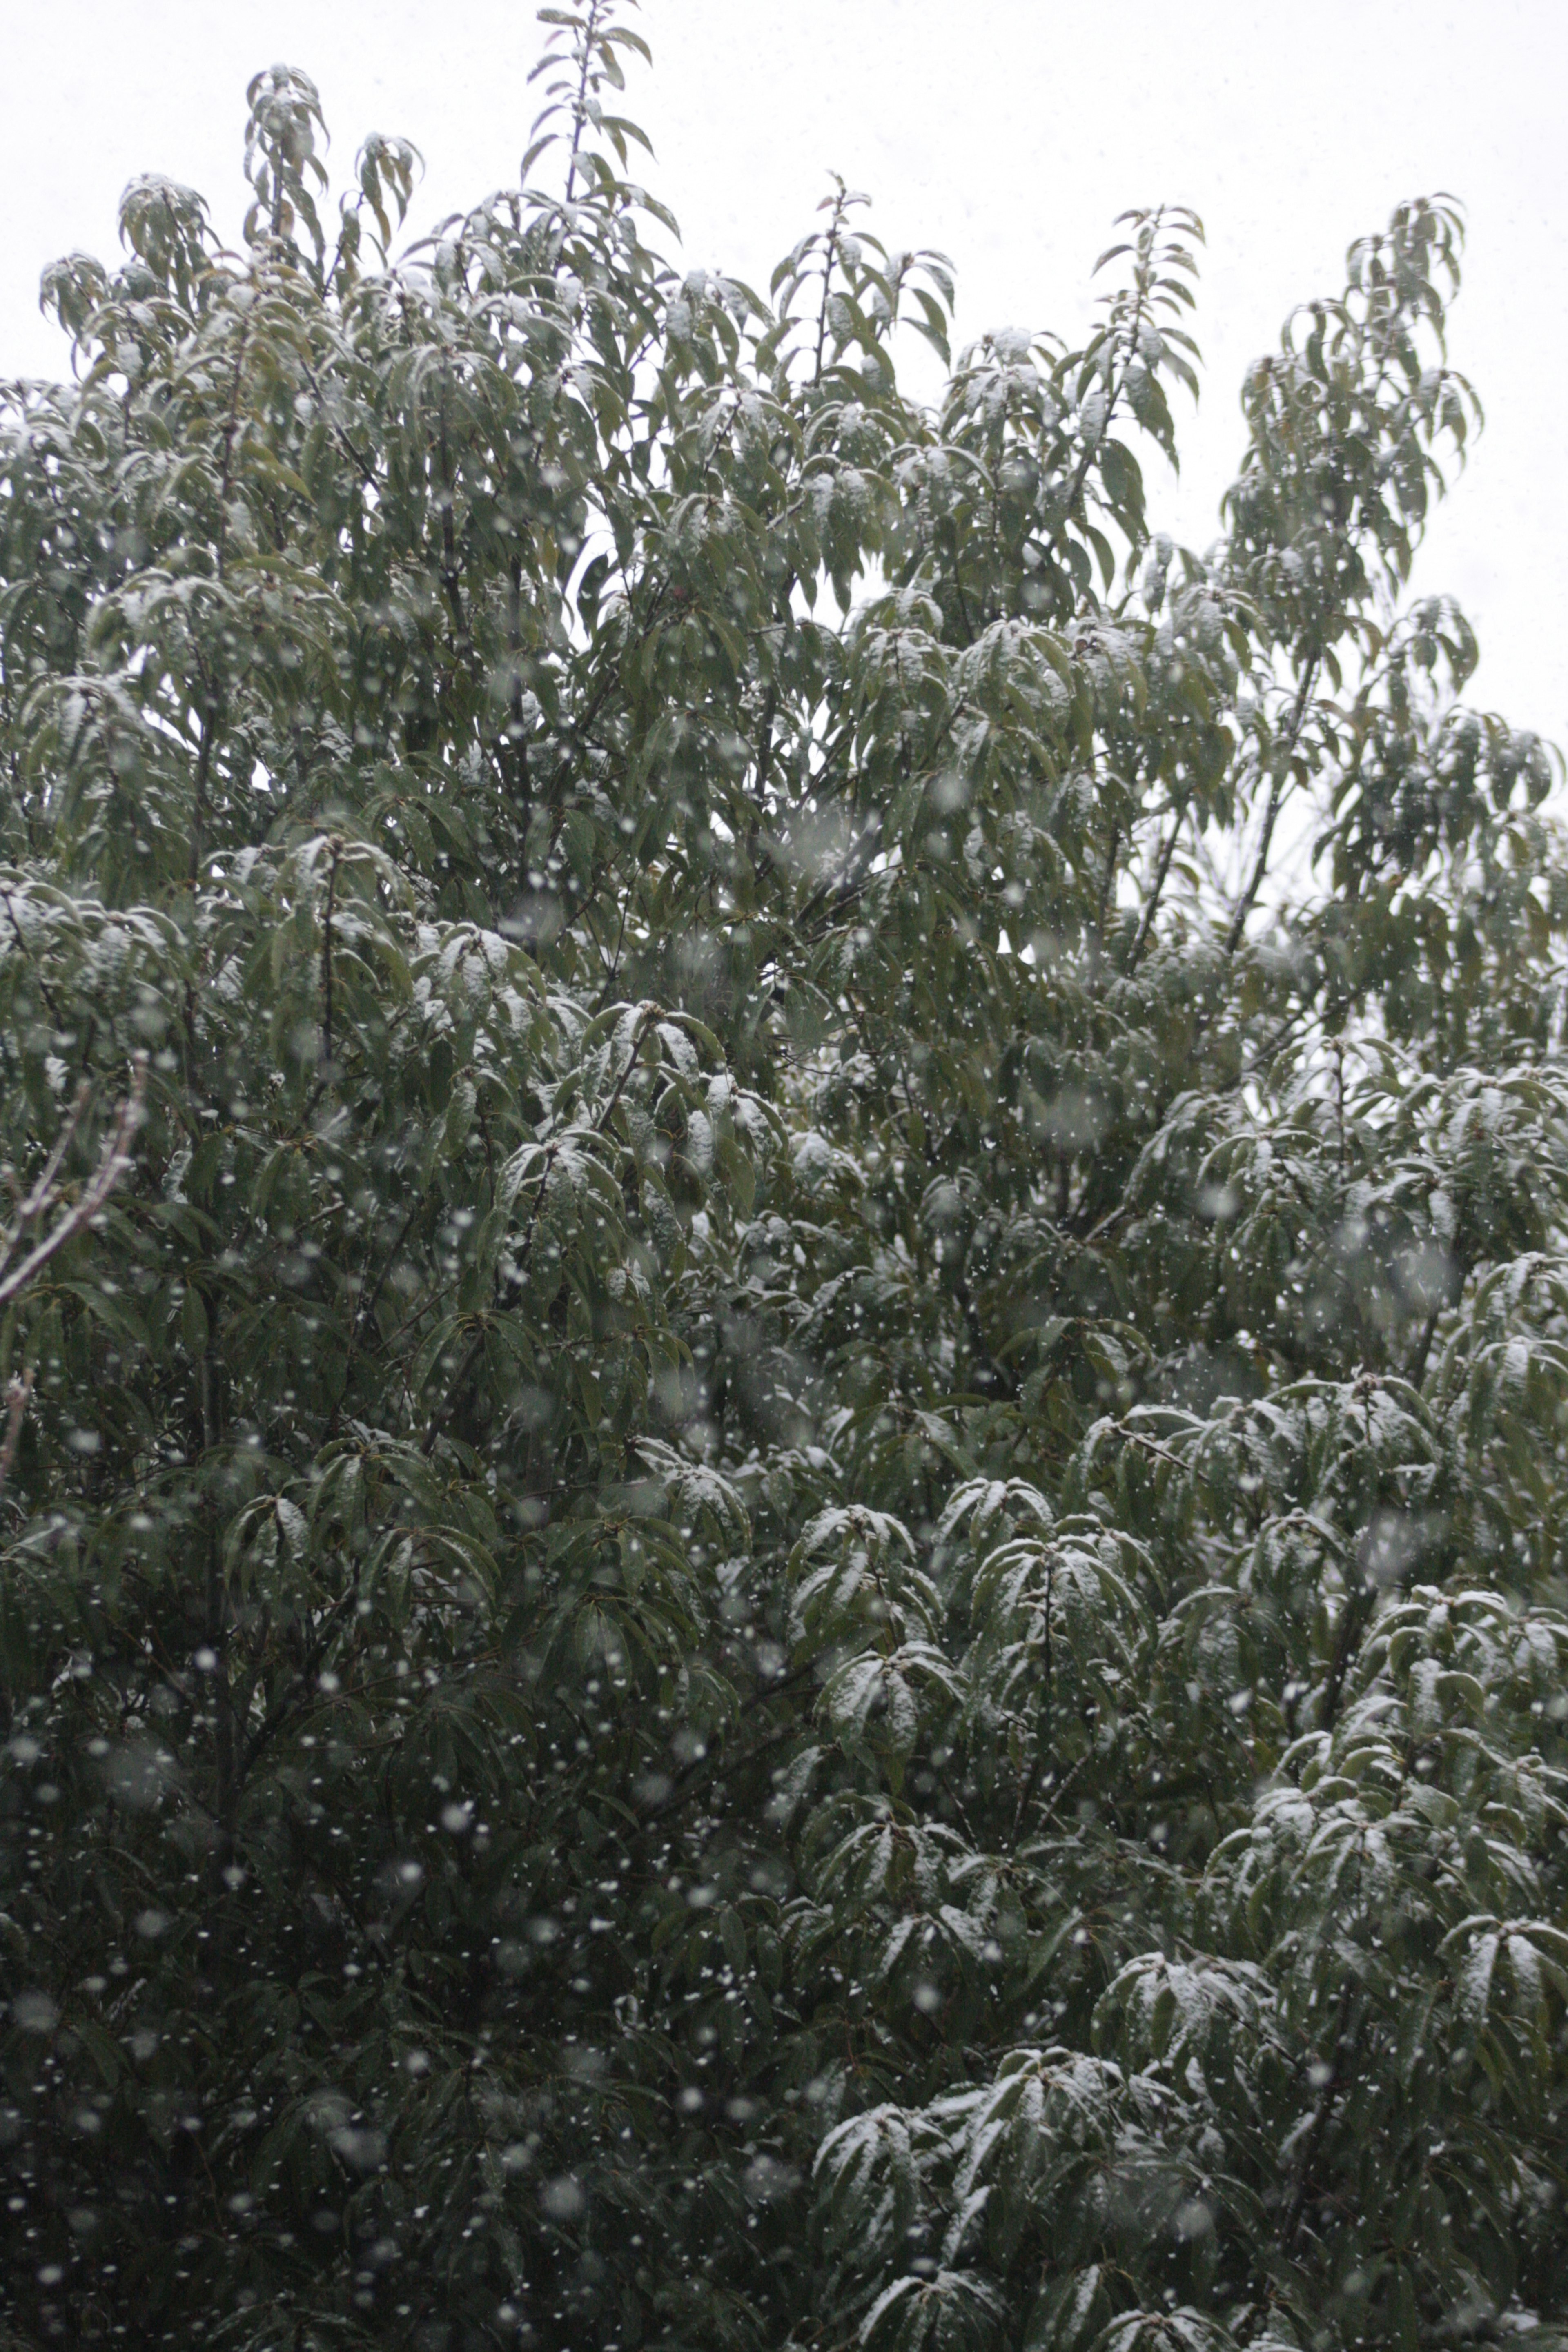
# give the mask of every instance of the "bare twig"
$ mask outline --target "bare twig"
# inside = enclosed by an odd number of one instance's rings
[[[146,1076],[146,1056],[139,1055],[133,1063],[131,1086],[93,1177],[50,1232],[8,1273],[0,1277],[0,1307],[11,1303],[73,1237],[98,1215],[132,1165],[131,1142],[141,1118]],[[28,1224],[37,1221],[52,1202],[59,1164],[85,1108],[84,1094],[79,1091],[66,1127],[40,1178],[22,1207],[10,1247],[17,1246]]]
[[[15,1222],[0,1243],[0,1307],[7,1306],[100,1212],[131,1165],[130,1141],[140,1120],[145,1081],[145,1055],[138,1055],[133,1063],[132,1083],[98,1168],[84,1192],[59,1219],[51,1232],[12,1267],[9,1261],[57,1200],[59,1171],[86,1112],[91,1093],[89,1081],[83,1079],[41,1171],[28,1193],[18,1200]],[[0,1444],[0,1496],[4,1492],[13,1467],[36,1377],[35,1368],[29,1367],[11,1380],[5,1391],[6,1424]]]
[[[0,1272],[4,1269],[22,1240],[52,1203],[56,1179],[89,1101],[91,1092],[90,1082],[85,1078],[79,1083],[71,1107],[41,1171],[28,1194],[24,1199],[9,1168],[5,1173],[16,1202],[16,1220],[0,1248]]]
[[[7,1413],[5,1437],[0,1445],[0,1496],[4,1493],[14,1460],[35,1380],[35,1370],[30,1366],[24,1373],[11,1379],[5,1392]]]

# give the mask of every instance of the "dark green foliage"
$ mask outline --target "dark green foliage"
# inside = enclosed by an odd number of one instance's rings
[[[1395,602],[1475,402],[1441,352],[1460,227],[1447,199],[1405,205],[1247,379],[1244,462],[1207,556],[1150,535],[1137,438],[1173,451],[1200,225],[1181,210],[1130,215],[1089,345],[998,335],[961,354],[935,409],[900,393],[893,351],[907,326],[947,354],[948,265],[879,245],[842,186],[763,293],[659,258],[616,96],[635,35],[585,0],[548,12],[547,110],[523,179],[391,266],[413,151],[375,139],[333,219],[314,88],[281,68],[252,85],[247,251],[220,251],[198,196],[151,179],[127,192],[118,271],[75,256],[45,280],[77,355],[72,384],[10,386],[0,419],[0,1117],[16,1208],[0,1281],[0,1375],[12,1381],[0,1503],[0,2111],[6,2347],[585,2347],[1152,2352],[1563,2339],[1566,2300],[1568,1083],[1560,1049],[1568,878],[1542,746],[1458,704],[1475,646],[1450,604]]]

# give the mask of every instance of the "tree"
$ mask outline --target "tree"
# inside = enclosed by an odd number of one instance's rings
[[[1247,442],[1206,554],[1152,534],[1134,443],[1175,450],[1168,392],[1194,385],[1196,220],[1130,215],[1085,348],[996,334],[946,362],[952,282],[942,257],[886,248],[837,185],[764,297],[646,241],[672,225],[626,173],[638,132],[610,109],[640,41],[605,0],[546,18],[544,113],[521,186],[475,210],[395,265],[412,150],[375,139],[331,215],[317,93],[302,73],[258,76],[246,167],[255,196],[239,254],[216,241],[201,199],[152,179],[121,215],[126,260],[71,258],[45,278],[75,344],[71,383],[12,385],[0,428],[0,1056],[18,1242],[47,1239],[4,1287],[0,1376],[13,1381],[0,1583],[6,2341],[231,2347],[1026,2347],[1032,2352],[1562,2340],[1568,2279],[1563,1498],[1568,1490],[1568,1081],[1561,1050],[1568,861],[1542,808],[1555,757],[1458,699],[1476,657],[1448,600],[1400,602],[1429,503],[1477,420],[1442,352],[1461,223],[1447,199],[1405,205],[1352,253],[1343,293],[1297,313],[1244,394]],[[900,392],[893,348],[907,328],[951,373],[926,407]]]

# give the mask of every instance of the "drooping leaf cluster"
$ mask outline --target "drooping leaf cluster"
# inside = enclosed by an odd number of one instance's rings
[[[1139,448],[1174,452],[1201,224],[1172,207],[1127,216],[1088,344],[1007,332],[949,357],[949,265],[879,243],[841,184],[764,290],[669,261],[617,93],[641,40],[605,0],[546,9],[545,100],[521,179],[394,262],[417,158],[374,138],[333,218],[316,89],[283,67],[251,85],[245,249],[222,249],[195,194],[150,178],[126,192],[118,268],[72,256],[44,280],[76,359],[69,383],[9,385],[0,419],[0,1118],[13,1210],[0,1243],[0,2104],[5,2342],[304,2352],[360,2347],[1231,2352],[1432,2347],[1568,2329],[1568,1074],[1562,1050],[1568,876],[1542,745],[1460,701],[1476,646],[1451,601],[1401,602],[1425,520],[1478,415],[1442,347],[1461,227],[1447,198],[1405,205],[1247,379],[1241,467],[1205,553],[1152,532]],[[934,405],[899,388],[905,328],[950,370]]]

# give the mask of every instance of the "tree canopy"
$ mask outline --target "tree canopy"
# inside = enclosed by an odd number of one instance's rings
[[[282,67],[251,84],[244,247],[226,250],[198,194],[151,177],[126,190],[118,267],[72,255],[44,283],[75,350],[69,383],[9,384],[0,412],[0,1136],[12,1193],[0,1278],[0,2095],[5,2345],[729,2352],[1331,2352],[1568,2334],[1567,1073],[1562,1050],[1568,856],[1549,811],[1556,755],[1461,699],[1476,646],[1454,603],[1405,593],[1421,529],[1479,417],[1443,350],[1462,226],[1446,196],[1404,204],[1246,378],[1240,466],[1207,551],[1152,530],[1138,450],[1175,454],[1201,223],[1172,206],[1125,216],[1089,341],[998,331],[952,359],[949,264],[880,244],[841,184],[764,289],[675,264],[617,93],[642,41],[609,0],[547,8],[542,116],[519,183],[392,260],[418,159],[375,137],[334,205],[315,87]],[[940,397],[901,392],[894,361],[912,331],[942,358]]]

